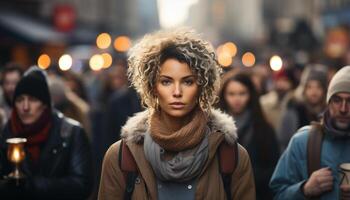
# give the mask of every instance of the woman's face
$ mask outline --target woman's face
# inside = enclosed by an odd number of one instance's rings
[[[309,80],[311,81],[308,81],[305,87],[304,94],[307,102],[311,104],[311,105],[315,105],[320,104],[325,102],[322,101],[325,101],[324,96],[325,98],[325,93],[319,81],[313,80]]]
[[[161,66],[159,76],[156,83],[155,92],[158,99],[159,104],[161,111],[170,116],[178,118],[184,117],[192,111],[197,104],[198,95],[199,91],[199,86],[197,85],[196,76],[192,72],[189,67],[187,63],[182,63],[175,59],[167,59]]]
[[[227,86],[224,92],[224,98],[232,114],[238,114],[242,113],[245,109],[248,103],[250,96],[248,89],[241,83],[237,81],[230,81],[227,85]]]

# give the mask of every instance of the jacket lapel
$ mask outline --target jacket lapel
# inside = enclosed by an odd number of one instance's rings
[[[156,178],[150,165],[146,159],[144,154],[143,145],[138,144],[134,143],[131,141],[127,141],[126,143],[130,150],[136,162],[142,177],[145,182],[147,189],[148,192],[149,190],[150,199],[157,199],[157,193]]]

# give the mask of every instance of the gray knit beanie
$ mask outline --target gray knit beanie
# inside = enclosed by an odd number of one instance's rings
[[[345,92],[350,93],[350,66],[346,66],[342,68],[335,74],[330,82],[328,89],[327,96],[327,103],[329,103],[330,98],[335,94],[341,92]]]

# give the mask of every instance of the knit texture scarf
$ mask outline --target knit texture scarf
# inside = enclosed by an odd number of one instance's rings
[[[192,112],[193,117],[191,121],[180,129],[174,132],[170,131],[171,129],[165,125],[161,118],[160,112],[156,112],[151,116],[150,125],[150,133],[153,140],[165,150],[177,152],[182,150],[191,149],[200,143],[203,139],[205,135],[205,131],[207,124],[207,117],[205,113],[200,109],[195,109],[193,113]]]
[[[208,140],[209,128],[207,128],[203,140],[196,147],[192,149],[188,149],[180,152],[176,152],[174,156],[170,159],[167,159],[165,155],[167,152],[162,148],[152,139],[151,135],[147,133],[144,140],[144,148],[145,156],[151,165],[156,177],[162,181],[183,182],[191,180],[199,175],[203,168],[207,160],[209,152],[209,144]]]
[[[52,125],[52,121],[51,110],[48,108],[46,108],[41,115],[37,121],[32,124],[28,125],[24,125],[21,121],[15,109],[13,109],[10,120],[10,126],[11,132],[13,137],[22,137],[27,139],[26,148],[32,159],[34,165],[36,165],[39,159],[41,146],[45,143],[48,138],[50,129]]]
[[[350,129],[346,130],[341,130],[337,129],[334,125],[334,123],[331,117],[330,116],[328,109],[324,114],[324,128],[326,133],[329,133],[330,136],[334,138],[344,139],[346,138],[350,138]]]

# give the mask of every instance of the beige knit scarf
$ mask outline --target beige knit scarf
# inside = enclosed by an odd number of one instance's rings
[[[168,151],[173,151],[177,152],[193,148],[202,141],[205,136],[205,132],[207,121],[207,115],[200,109],[198,108],[193,111],[192,116],[192,120],[187,124],[180,129],[174,132],[168,127],[165,124],[162,120],[159,112],[155,112],[151,117],[150,126],[150,132],[152,139],[164,149]]]

